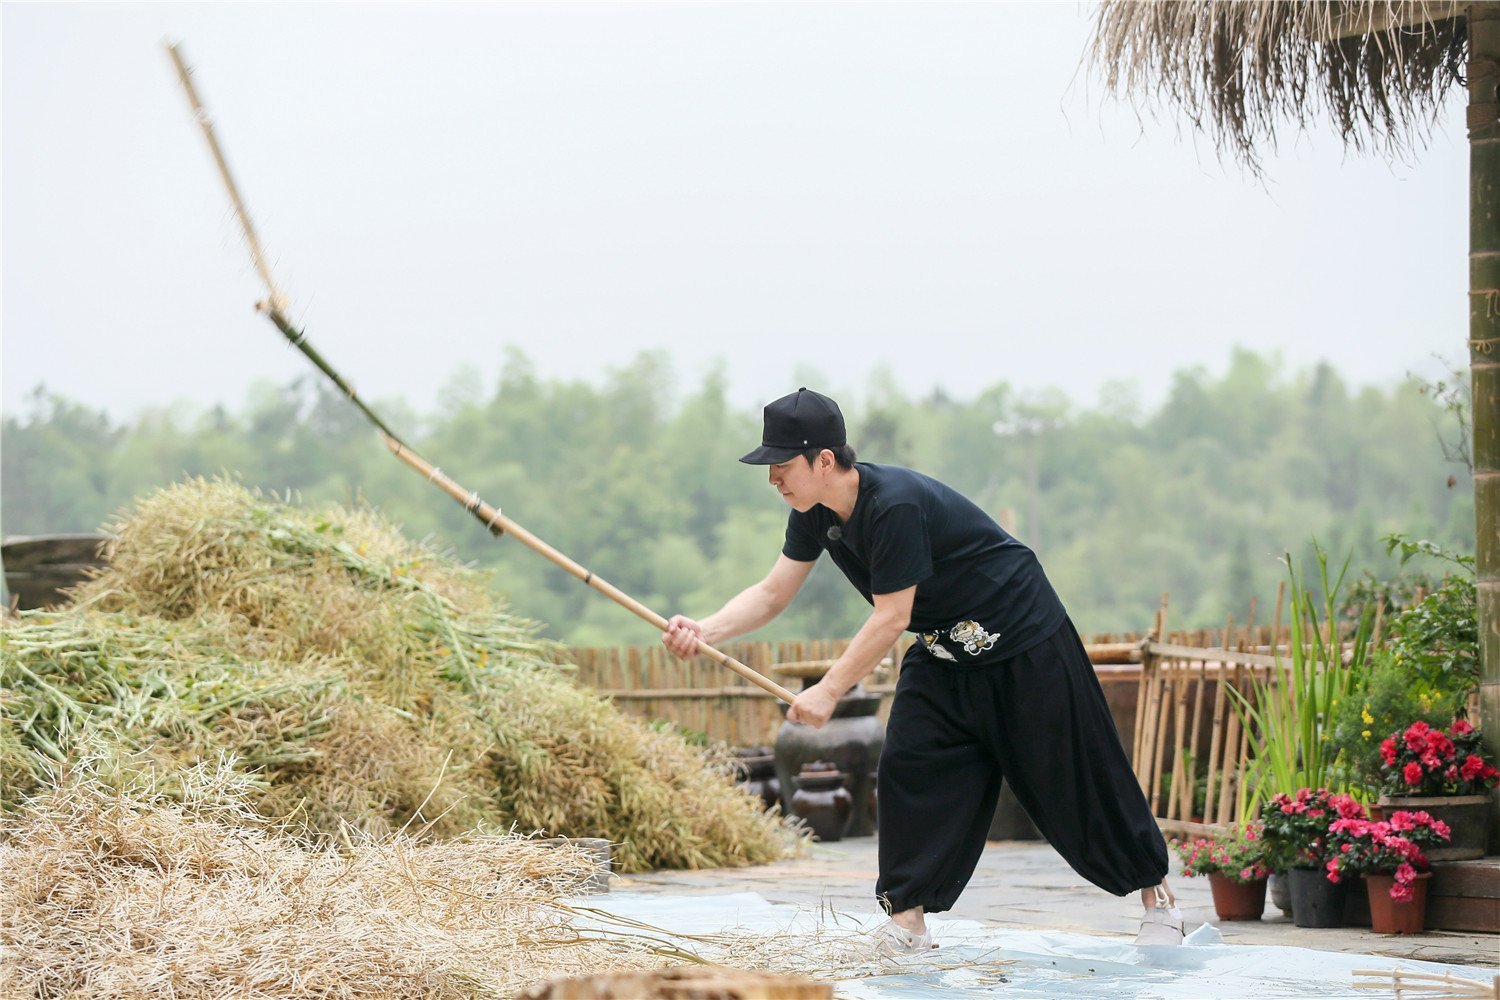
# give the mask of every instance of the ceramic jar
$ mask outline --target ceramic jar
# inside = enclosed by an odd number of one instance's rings
[[[771,747],[759,746],[740,749],[736,753],[735,768],[738,781],[750,795],[759,798],[767,811],[775,809],[781,804],[781,785],[776,774],[775,757]]]
[[[845,775],[831,762],[817,761],[806,764],[793,780],[796,790],[790,802],[792,813],[804,820],[819,841],[827,842],[841,840],[849,826],[853,812],[854,798],[845,786]]]
[[[829,722],[821,728],[783,722],[778,731],[775,743],[776,773],[783,790],[790,788],[792,780],[808,762],[823,761],[834,764],[845,777],[846,785],[856,807],[846,835],[852,837],[873,835],[875,831],[873,780],[883,745],[885,725],[878,715],[882,696],[868,692],[857,683],[837,704]],[[807,678],[804,688],[816,682],[816,678]],[[784,715],[787,706],[780,706]]]

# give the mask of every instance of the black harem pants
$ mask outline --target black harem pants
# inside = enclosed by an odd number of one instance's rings
[[[877,898],[890,913],[921,906],[929,913],[950,910],[972,875],[985,844],[1004,779],[1042,834],[1080,876],[1116,896],[1160,884],[1168,871],[1167,847],[1130,765],[1086,650],[1069,620],[1049,638],[1018,654],[990,665],[968,666],[935,658],[919,641],[905,655],[879,764],[878,854]]]

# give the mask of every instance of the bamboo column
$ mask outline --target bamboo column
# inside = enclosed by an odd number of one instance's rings
[[[1500,4],[1472,3],[1467,11],[1469,48],[1467,125],[1470,145],[1469,349],[1473,418],[1472,449],[1475,498],[1479,641],[1481,732],[1492,756],[1500,756],[1500,217],[1495,208],[1500,202]],[[1495,848],[1500,826],[1500,797],[1491,795],[1490,848]]]

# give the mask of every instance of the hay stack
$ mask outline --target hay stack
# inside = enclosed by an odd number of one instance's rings
[[[38,784],[44,759],[61,760],[67,735],[94,725],[129,750],[149,752],[159,762],[164,786],[183,765],[224,754],[258,779],[248,798],[260,815],[283,822],[314,843],[348,842],[352,832],[380,837],[404,828],[424,838],[443,838],[477,827],[609,839],[621,870],[755,863],[785,856],[795,840],[705,757],[674,734],[650,731],[571,683],[533,627],[493,603],[481,576],[408,539],[372,512],[332,508],[314,513],[261,496],[231,482],[194,480],[154,493],[114,524],[109,570],[79,590],[75,607],[56,614],[28,613],[5,625],[0,646],[0,749],[24,745],[21,763],[0,767],[0,806],[11,809]]]
[[[265,830],[240,797],[245,780],[235,772],[203,766],[180,774],[181,800],[164,800],[149,782],[132,784],[140,758],[106,754],[75,768],[67,780],[0,824],[0,953],[6,954],[6,995],[61,997],[287,998],[292,997],[468,998],[506,996],[539,979],[611,968],[638,969],[660,966],[665,960],[641,939],[581,932],[556,897],[574,891],[592,870],[588,856],[570,846],[550,849],[516,836],[470,837],[426,845],[403,835],[342,850],[310,849]]]

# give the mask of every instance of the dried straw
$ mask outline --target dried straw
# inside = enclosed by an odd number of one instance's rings
[[[1305,130],[1318,112],[1325,111],[1350,149],[1374,148],[1397,158],[1425,145],[1448,87],[1461,81],[1467,49],[1467,29],[1458,4],[1436,0],[1379,0],[1372,2],[1157,0],[1105,0],[1098,9],[1089,59],[1116,92],[1142,102],[1159,99],[1186,115],[1194,127],[1212,134],[1220,151],[1227,150],[1253,169],[1258,169],[1257,145],[1276,143],[1277,126],[1285,121]]]
[[[548,848],[514,835],[474,837],[425,844],[400,834],[380,841],[359,840],[345,851],[306,848],[265,828],[238,796],[244,778],[232,769],[201,767],[183,773],[185,801],[165,800],[147,783],[108,790],[133,760],[104,754],[75,767],[59,785],[31,802],[18,816],[0,822],[0,953],[7,955],[10,994],[46,998],[269,998],[306,997],[460,998],[506,996],[540,979],[607,969],[653,968],[682,955],[634,936],[585,931],[557,899],[580,888],[594,864],[587,854],[571,846]]]
[[[24,744],[20,765],[0,767],[0,808],[12,808],[37,784],[47,762],[66,759],[68,737],[88,728],[107,730],[123,749],[147,751],[160,762],[164,788],[182,765],[225,754],[258,780],[247,799],[261,815],[283,822],[312,843],[346,843],[353,834],[381,837],[404,828],[431,840],[479,827],[609,839],[621,870],[755,863],[786,856],[797,838],[734,786],[710,759],[675,735],[647,729],[572,683],[534,627],[492,602],[482,577],[430,548],[410,542],[373,512],[332,508],[314,513],[255,493],[231,482],[194,480],[152,494],[111,526],[110,568],[77,592],[77,605],[60,613],[23,615],[0,630],[0,740]]]

